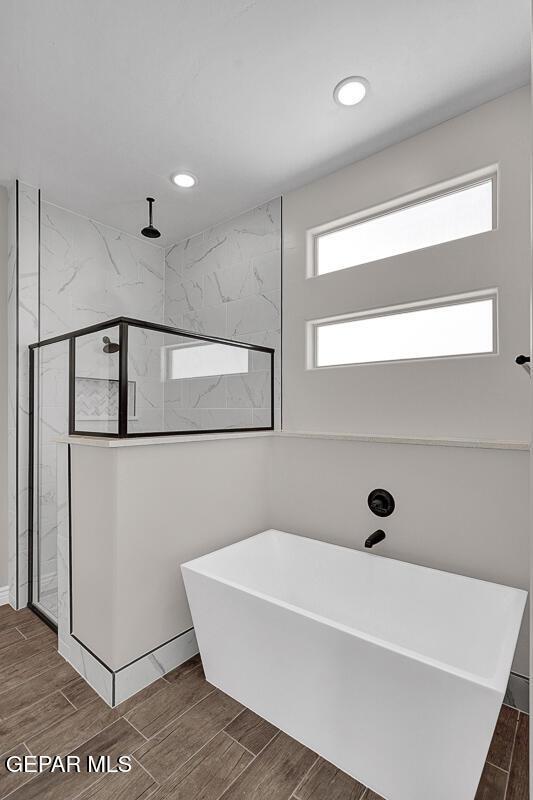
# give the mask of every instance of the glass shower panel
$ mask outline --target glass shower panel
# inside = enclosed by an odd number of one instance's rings
[[[157,331],[129,325],[128,330],[128,433],[162,432],[163,428],[164,398],[164,368],[163,361],[165,345],[165,334]]]
[[[118,435],[119,371],[119,327],[115,326],[99,331],[77,336],[74,341],[75,364],[74,373],[74,431],[79,432],[86,432]],[[132,397],[132,408],[135,408],[135,399]]]
[[[128,378],[134,385],[134,392],[137,398],[137,416],[128,423],[128,433],[167,433],[200,432],[269,428],[272,420],[271,397],[271,354],[236,344],[199,339],[174,333],[156,331],[130,325],[128,335]]]
[[[32,591],[32,603],[52,621],[57,623],[57,540],[59,515],[61,511],[58,501],[57,476],[57,439],[68,432],[68,341],[61,341],[36,350],[34,366],[34,409],[33,514]]]

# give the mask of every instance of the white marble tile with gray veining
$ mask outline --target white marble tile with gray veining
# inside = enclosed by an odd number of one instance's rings
[[[222,409],[226,408],[226,385],[227,377],[222,375],[212,376],[182,380],[182,403],[184,409],[211,408],[215,408]]]
[[[184,329],[183,314],[179,301],[165,301],[165,309],[164,324],[176,328]]]
[[[205,304],[211,306],[273,291],[280,289],[280,249],[252,258],[251,261],[236,263],[207,274],[204,278],[205,298]]]
[[[183,390],[184,380],[167,380],[164,385],[164,400],[165,404],[172,403],[176,407],[182,407],[183,403]]]
[[[183,276],[189,279],[200,280],[207,274],[237,260],[240,255],[230,231],[228,230],[214,229],[189,239],[189,246],[184,250],[183,265]]]
[[[195,312],[188,312],[183,314],[183,329],[197,333],[219,337],[226,338],[227,334],[226,319],[226,305],[222,305],[212,308],[204,308]]]
[[[165,250],[165,280],[168,281],[170,274],[181,275],[183,271],[184,252],[187,240],[183,240],[174,244],[173,244]]]
[[[253,427],[253,410],[250,408],[241,408],[237,409],[202,409],[198,410],[201,428],[206,431],[213,430],[235,429]]]
[[[254,293],[254,282],[252,278],[252,269],[249,263],[238,262],[234,265],[229,264],[216,271],[211,272],[204,276],[205,304],[209,306],[215,306],[250,295]]]
[[[228,408],[270,408],[271,379],[269,371],[264,370],[259,372],[251,372],[246,374],[236,375],[231,375],[227,377],[227,404]]]
[[[185,409],[178,405],[170,402],[165,404],[164,417],[164,429],[167,431],[176,431],[174,432],[189,431],[194,432],[202,429],[201,409]]]
[[[130,665],[125,667],[116,673],[115,682],[115,703],[119,704],[198,653],[198,646],[193,629],[164,645]]]
[[[191,280],[184,278],[178,280],[171,274],[167,280],[165,288],[165,303],[172,303],[175,309],[181,313],[193,312],[201,308],[204,304],[204,291],[202,279],[198,280]]]
[[[278,290],[239,300],[226,304],[227,312],[227,327],[229,339],[246,339],[247,335],[259,331],[279,329],[281,321],[281,294]]]
[[[281,201],[277,199],[208,230],[168,249],[166,255],[166,289],[165,318],[168,323],[199,333],[255,343],[276,348],[275,375],[279,377],[280,364],[281,240]],[[215,397],[193,397],[193,385],[170,407],[170,396],[165,396],[165,429],[175,429],[186,415],[187,430],[192,426],[211,427],[213,420],[193,413],[196,407],[215,410]],[[228,409],[235,405],[241,408],[249,407],[250,414],[230,415],[228,426],[236,425],[246,417],[246,425],[252,416],[251,408],[270,404],[270,384],[265,388],[264,381],[252,377],[248,383],[237,376],[230,376],[233,398],[226,397]],[[261,353],[252,353],[250,364],[252,370],[270,370],[270,357]],[[275,400],[279,405],[279,391]]]
[[[262,409],[254,408],[252,418],[254,427],[264,427],[268,428],[271,426],[271,422],[272,418],[270,409]]]

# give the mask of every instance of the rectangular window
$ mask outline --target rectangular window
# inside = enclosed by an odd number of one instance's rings
[[[494,177],[444,192],[369,216],[340,226],[325,226],[312,232],[314,263],[313,274],[320,275],[485,232],[494,229]]]
[[[245,348],[214,343],[198,343],[182,345],[170,348],[169,359],[169,379],[183,379],[245,373],[249,372],[249,350]]]
[[[449,298],[422,305],[401,306],[381,311],[309,323],[311,328],[313,351],[312,367],[328,367],[332,366],[484,354],[495,353],[497,348],[496,335],[496,294],[481,296],[477,295],[460,298]]]

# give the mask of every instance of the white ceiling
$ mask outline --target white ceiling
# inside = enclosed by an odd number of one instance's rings
[[[176,241],[526,83],[529,77],[529,0],[122,0],[0,0],[0,180],[19,178],[42,189],[44,198],[135,234],[146,223],[145,195],[156,196],[155,223],[165,235],[162,243]],[[348,110],[332,102],[332,89],[339,80],[352,73],[369,79],[372,92],[362,104]],[[169,182],[169,174],[180,169],[193,171],[201,181],[194,191],[177,190]]]

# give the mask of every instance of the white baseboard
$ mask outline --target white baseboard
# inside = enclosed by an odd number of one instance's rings
[[[100,696],[111,707],[118,705],[198,653],[198,646],[193,628],[192,628],[127,665],[115,671],[110,669],[73,636],[59,637],[59,652]]]
[[[0,587],[0,605],[8,604],[9,600],[9,586],[2,586],[4,587]]]

